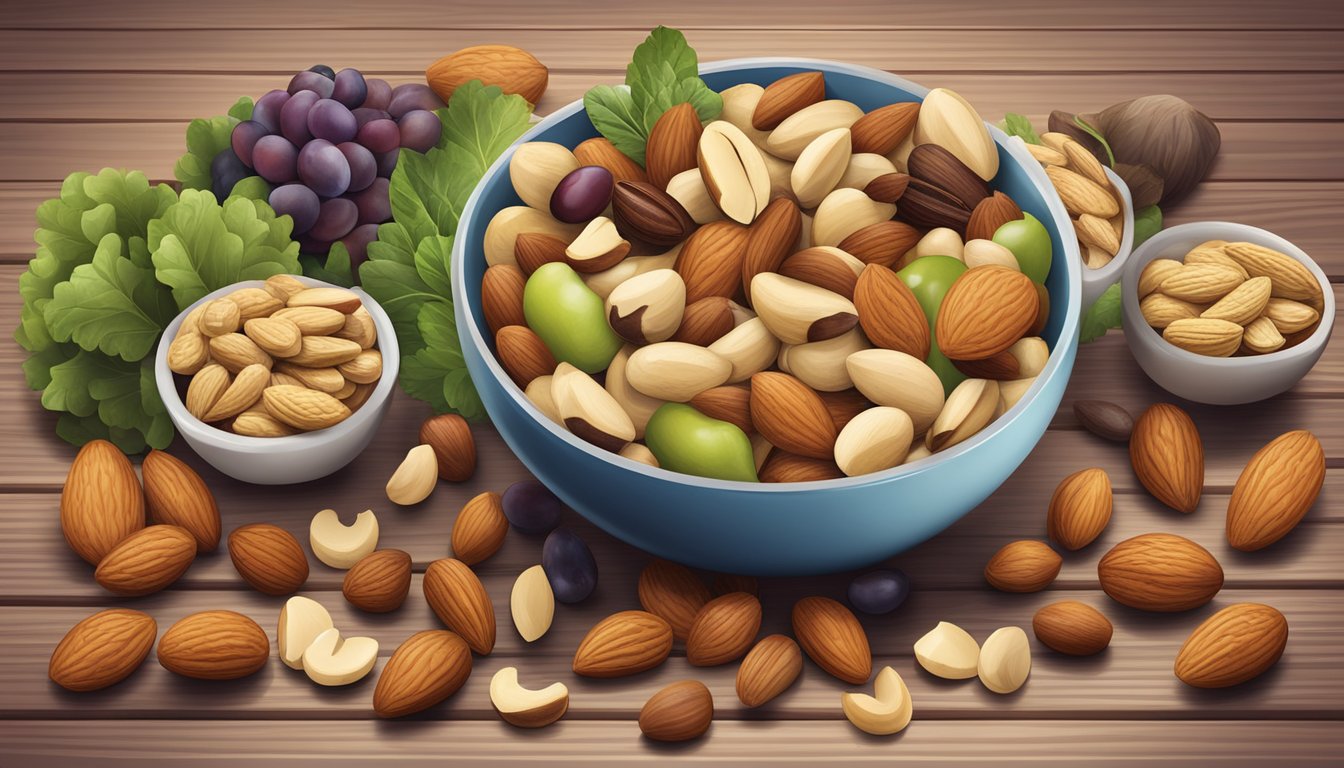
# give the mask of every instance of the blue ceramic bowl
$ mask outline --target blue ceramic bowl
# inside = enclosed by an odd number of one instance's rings
[[[495,426],[523,463],[567,504],[612,535],[659,556],[698,567],[736,574],[797,575],[833,572],[876,562],[931,538],[982,502],[1022,463],[1044,433],[1060,402],[1076,356],[1081,295],[1081,261],[1067,214],[1041,168],[1023,148],[1010,146],[1004,133],[990,127],[1001,157],[996,185],[1049,228],[1056,256],[1047,283],[1053,304],[1045,336],[1054,349],[1046,368],[1020,402],[978,435],[930,458],[882,472],[853,478],[782,485],[712,480],[649,467],[591,446],[552,423],[534,407],[496,361],[481,309],[481,280],[486,267],[482,243],[488,221],[502,208],[521,204],[508,177],[509,149],[489,170],[463,209],[452,257],[453,291],[457,324],[468,369]],[[866,110],[899,101],[920,100],[929,90],[880,70],[820,60],[767,58],[722,61],[701,68],[705,82],[718,91],[747,81],[764,85],[798,71],[823,70],[829,97],[845,98]],[[597,134],[578,101],[548,116],[518,141],[545,140],[571,147]]]

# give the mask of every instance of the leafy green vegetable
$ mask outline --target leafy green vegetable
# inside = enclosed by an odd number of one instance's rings
[[[1136,211],[1134,218],[1133,248],[1137,249],[1141,244],[1161,230],[1163,223],[1162,212],[1156,204],[1146,208]]]
[[[446,108],[437,111],[444,128],[438,145],[423,154],[403,149],[388,188],[394,220],[379,227],[378,239],[368,245],[368,260],[358,269],[362,287],[379,302],[394,323],[402,357],[399,381],[409,395],[427,402],[438,412],[456,412],[473,419],[483,416],[485,411],[466,371],[453,315],[450,262],[453,240],[464,204],[485,172],[498,156],[529,128],[530,106],[520,96],[503,94],[499,88],[473,81],[456,89]],[[330,256],[323,269],[333,269]]]
[[[1106,151],[1109,161],[1108,166],[1115,167],[1115,156],[1108,142],[1099,130],[1089,124],[1080,117],[1075,116],[1074,122],[1087,133],[1096,139],[1103,147]]]
[[[168,446],[175,432],[156,388],[151,354],[163,331],[180,309],[210,291],[241,279],[297,270],[297,243],[290,242],[290,220],[278,219],[266,203],[231,196],[221,207],[209,192],[187,190],[180,199],[167,184],[151,185],[143,173],[105,169],[97,174],[73,173],[63,182],[60,195],[38,207],[37,251],[19,281],[23,303],[14,339],[30,354],[22,366],[28,386],[42,392],[43,407],[61,413],[56,428],[58,436],[77,445],[96,438],[108,439],[129,453]]]
[[[584,98],[585,108],[594,126],[622,152],[642,165],[645,160],[645,147],[649,133],[661,115],[672,107],[682,103],[691,103],[702,122],[714,119],[722,111],[722,98],[699,78],[697,56],[680,31],[659,25],[637,48],[627,69],[625,87],[599,85],[588,91]]]
[[[1105,335],[1109,329],[1121,327],[1121,285],[1117,283],[1110,286],[1083,315],[1080,325],[1080,341],[1085,344]]]
[[[237,123],[250,119],[253,108],[252,99],[243,96],[229,109],[227,114],[210,118],[196,118],[189,123],[186,134],[187,152],[177,160],[174,166],[174,175],[186,189],[210,190],[211,186],[210,164],[219,152],[229,147],[233,128]]]
[[[1001,125],[1005,133],[1011,136],[1018,136],[1028,143],[1039,145],[1043,142],[1028,118],[1023,115],[1015,113],[1006,113]]]
[[[343,242],[337,241],[332,243],[325,259],[315,254],[300,254],[299,259],[304,275],[322,281],[346,287],[353,287],[355,283],[351,258]]]

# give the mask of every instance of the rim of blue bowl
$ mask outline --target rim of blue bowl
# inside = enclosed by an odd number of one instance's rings
[[[1059,262],[1067,265],[1068,300],[1055,348],[1041,373],[1014,406],[966,441],[922,459],[879,472],[827,480],[787,483],[763,483],[708,478],[646,465],[592,445],[559,426],[539,410],[505,372],[478,329],[475,311],[460,280],[452,283],[453,298],[462,308],[467,328],[458,327],[459,338],[465,338],[481,351],[484,364],[511,399],[553,436],[572,447],[619,468],[673,483],[738,492],[773,493],[851,488],[919,473],[973,451],[1015,422],[1044,387],[1045,382],[1059,374],[1064,356],[1055,353],[1064,340],[1077,337],[1081,311],[1082,271],[1081,253],[1070,237],[1061,236],[1065,252]],[[702,74],[759,69],[786,68],[829,71],[872,80],[904,90],[923,100],[931,89],[880,69],[823,59],[782,57],[754,57],[719,61],[699,66]],[[995,125],[984,121],[994,142],[1019,164],[1039,191],[1057,228],[1071,220],[1039,162]],[[517,147],[531,141],[584,108],[581,98],[546,116],[507,148],[487,170],[462,209],[459,221],[469,221],[475,214],[486,182],[505,169]],[[454,274],[465,274],[466,238],[455,238],[451,263]]]

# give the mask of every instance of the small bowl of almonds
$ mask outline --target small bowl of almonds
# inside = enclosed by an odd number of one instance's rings
[[[394,329],[385,311],[361,289],[346,289],[301,276],[277,275],[265,280],[245,281],[214,291],[187,308],[166,329],[155,359],[155,382],[170,418],[189,445],[211,465],[236,479],[259,484],[302,483],[328,475],[352,461],[368,445],[387,411],[400,360]]]
[[[1173,227],[1158,233],[1133,253],[1123,278],[1123,319],[1126,339],[1137,362],[1156,383],[1176,395],[1198,402],[1221,405],[1257,402],[1292,388],[1318,362],[1329,340],[1335,314],[1335,298],[1326,274],[1305,252],[1283,238],[1256,227],[1228,222],[1198,222]]]

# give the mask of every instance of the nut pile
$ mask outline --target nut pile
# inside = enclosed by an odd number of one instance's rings
[[[168,365],[174,373],[191,377],[184,400],[187,410],[199,420],[233,433],[253,437],[279,437],[328,428],[345,420],[366,401],[383,373],[375,323],[356,293],[336,288],[310,288],[290,275],[277,275],[266,280],[264,288],[241,288],[197,307],[186,317],[168,349]]]
[[[648,138],[646,168],[640,168],[598,138],[571,149],[537,141],[518,147],[508,167],[514,189],[525,204],[500,210],[486,228],[483,309],[502,366],[542,413],[590,443],[637,461],[684,473],[748,481],[792,482],[862,475],[907,463],[965,441],[1018,401],[1047,362],[1051,350],[1040,336],[1049,313],[1050,240],[1045,228],[990,184],[998,172],[998,151],[976,111],[951,90],[935,89],[920,103],[893,103],[867,112],[848,101],[827,98],[823,74],[803,71],[763,87],[747,83],[725,90],[722,118],[703,126],[688,103],[663,113]]]
[[[1104,268],[1118,254],[1123,236],[1124,217],[1121,197],[1104,171],[1104,167],[1095,155],[1070,136],[1055,131],[1041,134],[1042,144],[1026,144],[1028,150],[1042,165],[1071,217],[1085,266],[1092,269]]]
[[[1321,284],[1306,266],[1295,259],[1276,250],[1251,243],[1214,240],[1201,243],[1180,259],[1158,258],[1146,265],[1141,275],[1138,291],[1143,318],[1171,344],[1197,354],[1220,357],[1267,354],[1294,346],[1310,336],[1318,326],[1324,305]]]

